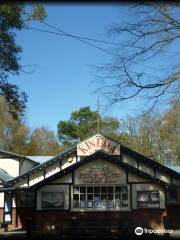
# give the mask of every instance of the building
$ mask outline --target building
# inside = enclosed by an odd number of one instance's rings
[[[0,194],[0,220],[4,225],[8,225],[13,229],[20,228],[27,229],[30,225],[37,231],[44,233],[55,228],[62,232],[74,226],[81,226],[81,222],[97,226],[97,222],[109,226],[116,226],[120,228],[123,226],[142,226],[154,229],[175,229],[180,228],[180,172],[178,167],[168,167],[152,160],[132,150],[109,138],[98,134],[97,134],[71,147],[57,156],[45,157],[28,157],[2,151],[0,151],[0,179],[1,183]]]

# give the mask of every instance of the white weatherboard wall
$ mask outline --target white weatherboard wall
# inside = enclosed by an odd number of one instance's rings
[[[26,159],[21,162],[23,163],[20,163],[20,174],[22,174],[26,172],[35,166],[35,163],[29,160]]]
[[[75,156],[71,156],[73,157],[66,158],[62,160],[62,169],[64,169],[75,163],[76,163],[76,157]]]
[[[168,175],[161,171],[157,171],[156,174],[157,178],[158,178],[163,181],[169,183],[170,183],[171,180],[169,175]]]
[[[137,168],[137,163],[136,159],[135,159],[130,156],[126,154],[123,154],[122,157],[122,161],[136,168]]]
[[[57,162],[55,163],[50,166],[46,167],[45,172],[45,178],[49,177],[54,174],[60,171],[60,164],[61,163]]]
[[[19,160],[14,159],[10,158],[0,158],[0,168],[4,169],[9,175],[15,177],[19,175]]]
[[[132,184],[132,207],[133,209],[137,209],[137,191],[142,191],[155,190],[159,190],[160,198],[160,208],[165,208],[165,198],[164,189],[156,184],[152,184],[146,183],[148,184]]]
[[[139,170],[140,170],[152,176],[154,176],[154,169],[148,165],[141,162],[139,164]]]
[[[68,174],[62,177],[56,179],[51,182],[52,183],[72,183],[72,174],[70,174],[72,173]]]
[[[30,174],[29,181],[29,186],[31,186],[43,180],[44,178],[44,173],[42,169],[41,171],[39,171],[35,173],[34,172],[31,176]]]
[[[42,210],[42,192],[64,192],[64,210],[68,210],[69,208],[69,185],[46,185],[42,187],[37,191],[37,200],[36,198],[37,204],[37,210]]]

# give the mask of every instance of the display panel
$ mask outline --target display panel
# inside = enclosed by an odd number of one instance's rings
[[[138,208],[159,208],[160,206],[160,202],[159,191],[153,191],[150,190],[146,191],[138,191],[137,194],[137,198]]]
[[[63,209],[64,207],[64,193],[62,192],[42,192],[42,209]]]

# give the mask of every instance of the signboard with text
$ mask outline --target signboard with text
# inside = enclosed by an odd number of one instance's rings
[[[94,136],[84,141],[83,141],[77,145],[77,155],[80,156],[86,156],[90,155],[99,150],[102,150],[110,155],[120,155],[120,144],[117,143],[99,134],[98,134]]]
[[[87,164],[76,170],[75,175],[75,184],[118,184],[121,182],[125,183],[125,173],[122,169],[118,168],[112,164],[103,162],[104,161],[97,161],[93,164],[91,163]]]

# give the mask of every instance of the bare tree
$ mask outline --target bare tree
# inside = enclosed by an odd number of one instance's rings
[[[159,102],[159,100],[179,97],[180,87],[179,53],[180,27],[180,5],[175,2],[171,4],[160,2],[152,3],[144,2],[146,3],[132,4],[127,6],[128,22],[124,22],[121,18],[121,24],[116,24],[109,28],[108,31],[109,36],[118,38],[120,46],[114,49],[112,62],[99,67],[105,72],[105,80],[99,89],[110,102],[110,104],[123,101],[137,97],[143,97],[153,106]]]

